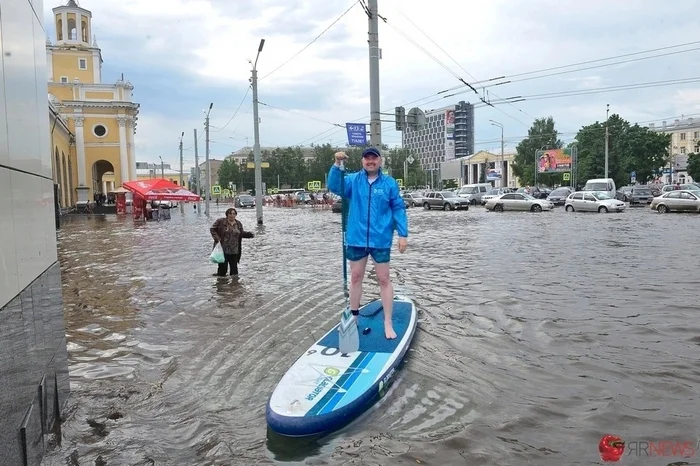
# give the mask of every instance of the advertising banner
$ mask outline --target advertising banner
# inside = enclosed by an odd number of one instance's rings
[[[501,171],[493,168],[488,168],[486,174],[486,180],[489,181],[493,181],[500,180],[501,178]]]
[[[570,172],[572,168],[572,155],[570,149],[548,149],[550,150],[538,151],[536,152],[537,160],[537,169],[538,173],[547,173]]]
[[[455,114],[454,110],[446,110],[445,113],[445,161],[455,160],[455,142],[454,138],[455,126]]]

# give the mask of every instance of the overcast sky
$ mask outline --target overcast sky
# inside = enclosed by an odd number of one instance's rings
[[[464,87],[454,90],[461,94],[442,100],[436,93],[461,85],[457,76],[470,83],[698,41],[696,0],[677,0],[671,4],[649,0],[528,0],[379,0],[380,13],[387,21],[380,23],[379,39],[383,54],[380,64],[381,107],[393,121],[393,107],[414,101],[425,110],[465,101],[539,95],[699,77],[698,82],[603,93],[530,100],[475,109],[476,150],[500,149],[500,130],[489,123],[490,118],[505,125],[506,151],[512,151],[536,117],[553,116],[564,140],[571,140],[580,126],[604,119],[606,106],[632,122],[672,120],[682,115],[700,117],[700,49],[700,43],[551,71],[512,77],[509,84],[488,87],[478,95]],[[251,66],[261,37],[267,41],[258,63],[260,108],[260,136],[262,145],[346,144],[345,130],[331,125],[369,121],[367,17],[360,5],[348,0],[79,0],[81,6],[93,12],[93,31],[104,55],[103,82],[113,83],[121,73],[135,85],[134,97],[141,105],[136,139],[138,160],[157,162],[159,156],[177,167],[179,134],[185,131],[185,166],[194,165],[193,128],[203,132],[204,110],[212,101],[210,157],[219,159],[253,141],[252,92],[248,92]],[[384,144],[399,145],[402,137],[389,121],[382,125]],[[54,37],[51,10],[58,2],[44,1],[49,36]],[[301,50],[350,8],[346,15],[300,54]],[[204,138],[200,138],[199,155],[204,158]],[[575,72],[561,72],[596,66]]]

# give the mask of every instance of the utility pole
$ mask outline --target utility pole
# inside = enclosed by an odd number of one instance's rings
[[[607,104],[606,114],[605,133],[605,173],[604,178],[608,178],[609,153],[609,137],[608,122],[609,108],[609,104]]]
[[[382,143],[381,130],[380,89],[379,72],[379,60],[381,56],[381,51],[379,47],[378,34],[378,0],[367,0],[369,18],[368,23],[369,62],[370,104],[371,119],[370,122],[370,145],[380,150]]]
[[[262,192],[262,173],[259,128],[258,103],[257,70],[256,68],[258,59],[265,43],[265,39],[261,39],[255,61],[253,65],[251,81],[253,94],[254,132],[254,151],[255,173],[255,183],[256,205],[257,225],[263,225]]]
[[[207,182],[205,194],[205,215],[209,216],[210,201],[211,191],[211,174],[209,154],[209,115],[211,110],[213,106],[213,103],[210,103],[210,107],[206,114],[205,125],[206,138],[205,147],[205,158],[206,164]]]
[[[499,171],[501,177],[499,183],[499,187],[503,187],[504,175],[503,170],[504,172],[504,128],[502,124],[493,120],[489,120],[491,124],[495,126],[500,127],[501,131],[501,152],[500,167]]]
[[[198,158],[198,144],[197,131],[195,127],[194,132],[194,142],[195,164],[195,177],[197,189],[196,195],[201,196],[200,179],[200,172]],[[197,210],[197,214],[200,215],[201,211],[200,207],[200,201],[197,201],[196,206]]]
[[[183,130],[180,140],[179,144],[180,166],[180,185],[182,188],[184,184],[183,161],[183,144],[184,132]],[[184,214],[184,205],[181,201],[180,204],[180,212]]]
[[[164,164],[163,160],[161,156],[159,156],[159,158],[161,162],[161,178],[164,179]]]

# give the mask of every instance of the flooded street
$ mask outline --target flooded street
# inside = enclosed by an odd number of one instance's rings
[[[174,208],[172,220],[135,226],[129,218],[65,218],[59,238],[72,390],[61,446],[48,453],[43,465],[245,465],[295,461],[307,464],[562,465],[601,465],[597,445],[604,432],[620,435],[628,442],[673,440],[697,443],[700,438],[700,362],[700,316],[697,265],[699,215],[655,214],[644,207],[620,214],[567,214],[561,209],[540,213],[487,213],[481,206],[462,213],[409,209],[409,249],[403,256],[392,250],[394,289],[415,299],[421,320],[409,354],[390,391],[370,412],[341,432],[311,443],[267,438],[265,402],[284,372],[307,347],[338,321],[343,302],[340,215],[329,210],[266,208],[264,230],[255,229],[255,210],[239,210],[239,218],[257,237],[244,241],[239,279],[213,277],[216,267],[207,261],[212,244],[208,228],[223,207],[210,219],[196,216],[188,205],[184,217]],[[631,457],[624,464],[670,464],[684,459]],[[378,287],[370,273],[362,302],[378,297]],[[700,462],[700,452],[688,464]]]

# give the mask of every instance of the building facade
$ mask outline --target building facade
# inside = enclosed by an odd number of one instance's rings
[[[101,193],[107,185],[118,187],[124,182],[137,179],[134,137],[140,106],[132,100],[133,85],[121,77],[113,84],[102,83],[102,53],[92,33],[92,13],[78,5],[75,0],[68,0],[66,4],[54,8],[55,42],[46,41],[46,53],[49,99],[73,136],[65,171],[56,174],[55,178],[64,182],[60,183],[61,200],[67,199],[68,205],[87,202],[97,193]],[[62,160],[57,171],[63,169]]]
[[[441,163],[474,154],[474,106],[463,101],[455,105],[449,106],[434,110],[425,111],[426,123],[424,128],[417,130],[405,129],[402,134],[402,147],[411,150],[414,156],[418,158],[423,169],[427,171],[439,169]]]
[[[42,0],[0,0],[0,133],[0,260],[3,272],[0,277],[0,463],[11,465],[38,465],[69,394],[68,362],[54,212],[54,180],[52,172],[58,150],[60,165],[65,160],[59,157],[68,151],[69,131],[63,120],[50,110],[47,100],[45,37]],[[50,128],[54,123],[53,142]]]
[[[677,182],[681,184],[688,183],[694,181],[687,173],[688,156],[693,153],[697,154],[700,153],[700,119],[682,117],[669,124],[664,120],[660,127],[653,124],[648,125],[650,130],[671,134],[671,144],[669,150],[671,157],[671,167],[664,167],[664,172],[663,179],[665,183],[673,183]]]

